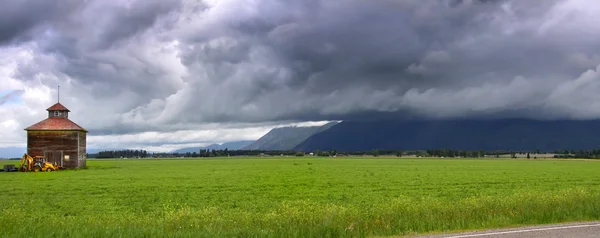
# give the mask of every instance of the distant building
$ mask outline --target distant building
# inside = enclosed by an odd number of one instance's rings
[[[87,130],[68,119],[69,110],[59,102],[48,108],[48,118],[24,129],[27,131],[27,153],[31,156],[45,156],[50,163],[56,163],[66,168],[80,168],[86,166],[86,138]]]

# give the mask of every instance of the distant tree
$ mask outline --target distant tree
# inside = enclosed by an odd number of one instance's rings
[[[530,159],[530,155],[531,154],[527,153],[527,159]]]
[[[372,154],[374,157],[378,157],[380,152],[378,152],[380,151],[376,149],[372,151]]]
[[[296,152],[295,156],[300,156],[298,157],[303,156],[304,156],[304,153],[302,152]]]

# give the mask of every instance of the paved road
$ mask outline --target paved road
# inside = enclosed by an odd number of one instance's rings
[[[519,228],[503,229],[482,231],[463,233],[447,234],[424,236],[417,236],[421,238],[501,238],[555,238],[572,237],[583,238],[600,237],[600,221],[596,222],[576,223],[570,223],[542,226],[536,226]]]

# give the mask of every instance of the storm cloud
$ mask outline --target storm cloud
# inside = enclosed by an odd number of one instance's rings
[[[21,90],[22,105],[2,106],[0,120],[16,134],[25,127],[44,117],[44,109],[55,101],[57,84],[61,86],[61,100],[72,112],[71,117],[95,135],[120,136],[127,134],[172,133],[194,130],[225,130],[251,128],[267,128],[282,124],[307,121],[346,120],[376,116],[398,118],[507,117],[549,119],[588,119],[600,117],[600,64],[600,5],[592,0],[559,0],[537,1],[505,0],[488,1],[464,0],[411,1],[405,0],[301,0],[279,1],[270,0],[144,1],[64,1],[58,6],[41,1],[29,0],[11,3],[0,11],[0,56],[0,75],[2,90]]]

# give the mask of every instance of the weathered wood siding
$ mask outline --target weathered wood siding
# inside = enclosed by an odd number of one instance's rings
[[[44,155],[48,158],[49,162],[56,162],[67,168],[78,168],[85,164],[85,162],[81,162],[79,155],[81,148],[80,141],[81,143],[81,138],[80,131],[28,131],[27,146],[27,153],[31,156],[39,156]],[[67,160],[64,158],[68,155],[69,159]]]
[[[79,134],[79,157],[78,155],[79,163],[79,167],[85,167],[87,166],[86,163],[87,158],[86,153],[86,132],[80,131]]]

